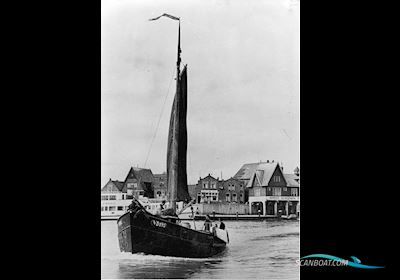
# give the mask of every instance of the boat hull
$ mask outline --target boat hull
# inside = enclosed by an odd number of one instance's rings
[[[118,235],[120,251],[123,252],[140,253],[180,257],[199,258],[210,257],[223,251],[226,247],[226,243],[222,240],[209,232],[193,230],[149,213],[141,209],[137,211],[127,212],[118,219]]]

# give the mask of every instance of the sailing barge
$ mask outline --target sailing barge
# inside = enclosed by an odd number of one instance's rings
[[[171,112],[168,139],[167,162],[167,184],[170,209],[168,209],[160,216],[148,213],[138,200],[134,199],[127,212],[118,219],[118,235],[120,251],[124,252],[154,254],[158,255],[182,257],[199,258],[210,257],[223,251],[229,241],[227,230],[215,228],[211,231],[191,229],[189,223],[181,223],[176,212],[176,201],[182,201],[189,202],[190,198],[187,185],[186,159],[187,155],[187,129],[186,125],[187,105],[187,65],[180,71],[181,58],[180,37],[180,18],[166,14],[151,20],[156,20],[163,16],[179,21],[178,40],[176,91]]]

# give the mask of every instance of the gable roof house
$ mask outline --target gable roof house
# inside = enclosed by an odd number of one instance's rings
[[[154,198],[153,187],[153,179],[154,177],[152,172],[150,169],[140,168],[131,167],[127,175],[123,185],[122,192],[127,193],[128,198],[143,196],[150,198]]]
[[[123,189],[124,182],[123,182],[116,180],[115,181],[110,178],[108,182],[106,184],[101,190],[101,192],[115,193],[116,192],[122,192],[122,187]]]
[[[299,176],[295,174],[284,174],[283,169],[278,162],[270,161],[264,162],[244,164],[233,177],[245,183],[246,189],[248,189],[249,195],[249,199],[250,213],[255,214],[260,213],[263,215],[275,215],[282,214],[288,216],[288,215],[297,213],[297,206],[299,202]]]

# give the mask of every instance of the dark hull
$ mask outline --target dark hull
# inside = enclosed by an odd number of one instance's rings
[[[210,257],[223,251],[226,247],[226,243],[212,234],[208,232],[199,231],[187,228],[175,223],[170,222],[165,219],[153,215],[141,209],[126,213],[118,219],[118,235],[120,251],[124,252],[153,254],[158,255],[181,257],[198,258]]]

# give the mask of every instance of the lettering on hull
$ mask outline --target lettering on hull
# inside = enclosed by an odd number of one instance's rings
[[[159,221],[155,220],[151,220],[152,225],[157,227],[166,228],[167,224],[164,222]]]

